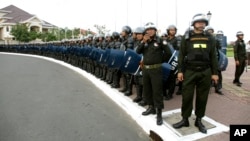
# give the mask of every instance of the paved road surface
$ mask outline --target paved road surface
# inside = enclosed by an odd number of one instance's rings
[[[29,57],[0,54],[0,141],[115,141],[139,141],[148,140],[147,134],[121,109],[98,89],[88,80],[77,73],[63,66],[41,59]]]

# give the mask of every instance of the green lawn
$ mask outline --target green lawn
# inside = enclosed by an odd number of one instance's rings
[[[233,48],[227,48],[227,57],[234,57],[234,55]]]

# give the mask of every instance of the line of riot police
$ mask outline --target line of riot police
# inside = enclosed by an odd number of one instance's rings
[[[81,40],[68,40],[55,42],[30,44],[26,44],[0,45],[0,51],[39,55],[53,58],[63,61],[80,68],[92,74],[111,85],[112,88],[120,88],[120,81],[121,79],[123,88],[119,90],[126,96],[132,95],[133,86],[136,90],[136,97],[132,100],[142,106],[149,105],[149,108],[142,115],[147,115],[151,113],[155,113],[154,108],[150,110],[150,106],[156,106],[154,105],[150,105],[145,97],[143,90],[143,79],[142,71],[144,67],[145,72],[152,72],[153,68],[157,71],[158,67],[162,68],[163,75],[161,80],[163,85],[161,88],[162,90],[162,94],[166,100],[172,99],[176,84],[178,59],[179,48],[181,43],[181,36],[176,36],[177,29],[174,25],[170,25],[167,29],[167,33],[163,35],[152,44],[152,50],[157,49],[159,45],[164,47],[165,53],[162,51],[162,62],[160,64],[144,64],[143,55],[137,53],[137,48],[142,45],[147,48],[147,45],[143,43],[143,38],[145,38],[145,34],[146,28],[142,27],[138,27],[134,31],[128,26],[122,27],[121,33],[115,32],[111,34],[101,35],[94,36],[90,34],[85,38]],[[162,125],[161,111],[161,107],[158,107],[157,112],[157,124]],[[154,24],[149,23],[148,28],[157,31],[157,29]],[[181,89],[182,83],[178,82],[179,88],[177,94],[181,94]],[[228,62],[224,63],[222,67],[226,67]],[[152,54],[155,51],[151,51]],[[165,47],[167,47],[167,52]]]
[[[144,32],[144,27],[140,27],[136,28],[133,32],[129,26],[123,26],[120,34],[117,32],[113,32],[112,34],[100,35],[94,36],[90,34],[82,40],[70,40],[60,41],[45,43],[37,43],[0,45],[0,51],[22,53],[40,55],[50,57],[67,62],[68,63],[83,69],[101,79],[105,81],[109,84],[114,88],[120,88],[120,81],[121,77],[123,77],[122,81],[123,85],[123,89],[119,90],[127,96],[132,95],[132,89],[134,84],[136,84],[134,76],[141,76],[139,67],[143,57],[135,52],[137,46],[142,39],[137,39],[136,35],[141,35],[143,38]],[[176,72],[178,51],[180,44],[181,36],[176,36],[177,29],[174,25],[170,25],[167,29],[167,33],[161,35],[162,39],[170,43],[169,47],[173,56],[164,56],[165,61],[162,66],[165,73],[163,77],[164,84],[163,89],[163,94],[166,100],[172,99],[175,88],[176,82]],[[136,103],[141,101],[140,105],[145,106],[146,102],[142,100],[142,94],[137,94]],[[177,84],[180,86],[178,90],[177,94],[181,94],[181,81]],[[142,93],[141,90],[136,90],[136,92]]]
[[[120,91],[125,93],[126,97],[132,95],[132,90],[134,83],[134,75],[140,75],[141,70],[139,68],[140,62],[142,62],[142,55],[137,54],[134,49],[138,41],[135,34],[144,34],[143,27],[139,27],[141,31],[132,32],[132,29],[128,26],[123,26],[120,34],[117,32],[113,32],[112,34],[100,35],[94,36],[90,34],[85,38],[81,40],[70,40],[60,41],[41,43],[33,43],[11,44],[6,45],[4,44],[0,45],[0,51],[7,52],[30,54],[45,56],[61,60],[68,63],[83,69],[101,79],[104,80],[114,88],[120,88],[120,80],[122,76],[123,87]],[[166,65],[172,62],[167,62],[163,66],[166,72],[164,79],[168,78],[168,70],[171,69],[171,65]],[[177,54],[170,59],[177,61],[176,60],[178,53],[174,52],[172,47],[172,52]],[[142,98],[139,95],[140,99],[134,100],[139,102]],[[146,105],[145,100],[142,105]],[[172,67],[175,67],[172,63]],[[134,35],[132,38],[132,33]]]

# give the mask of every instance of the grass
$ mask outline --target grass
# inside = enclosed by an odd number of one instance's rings
[[[228,57],[234,57],[234,53],[233,48],[227,48],[227,54],[226,52],[227,56]]]

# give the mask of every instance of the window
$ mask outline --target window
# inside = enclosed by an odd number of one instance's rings
[[[9,26],[7,26],[6,29],[7,32],[9,32]]]

